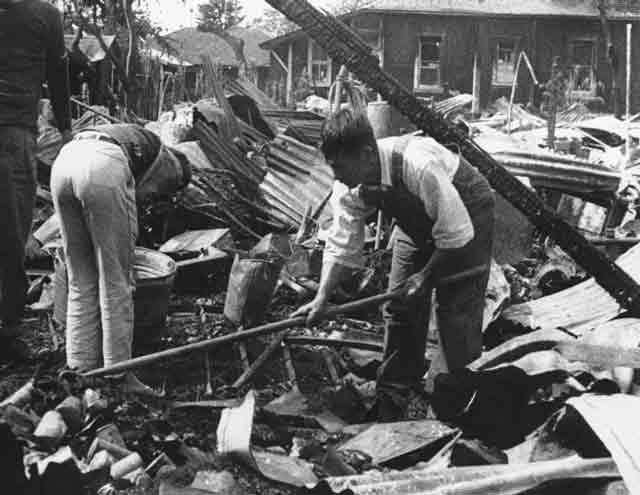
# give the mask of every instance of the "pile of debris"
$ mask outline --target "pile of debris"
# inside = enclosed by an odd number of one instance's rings
[[[182,292],[171,304],[166,331],[152,345],[157,352],[137,357],[122,370],[133,369],[156,389],[157,396],[142,398],[125,392],[115,379],[102,378],[100,370],[90,375],[55,374],[56,353],[41,353],[42,367],[0,404],[3,420],[13,431],[3,433],[3,452],[19,452],[14,435],[25,443],[24,455],[13,455],[18,493],[153,493],[186,495],[200,493],[292,493],[295,488],[318,494],[424,493],[434,491],[481,493],[562,492],[634,493],[638,486],[635,418],[640,409],[633,369],[640,367],[640,320],[624,316],[613,299],[556,250],[513,267],[494,265],[486,301],[494,303],[485,335],[495,343],[464,371],[432,377],[433,392],[412,395],[409,421],[376,424],[368,415],[374,400],[375,371],[382,359],[382,324],[373,305],[349,317],[348,306],[340,306],[345,315],[314,329],[305,329],[303,319],[281,320],[300,297],[288,284],[307,284],[298,271],[305,258],[286,237],[270,235],[254,246],[244,267],[238,257],[229,271],[227,300]],[[182,234],[161,249],[172,254],[212,244],[222,251],[230,244],[229,230],[212,235]],[[627,251],[618,262],[635,278],[640,279],[640,248]],[[573,287],[540,297],[563,286],[550,287],[549,274],[573,270]],[[433,364],[439,352],[436,332],[431,334],[427,356]],[[257,273],[272,273],[267,286],[256,287],[255,282]],[[512,301],[531,298],[537,289],[537,299],[516,304]],[[525,298],[520,291],[525,284],[532,292]],[[368,294],[362,290],[348,294],[353,298]]]
[[[1,385],[2,445],[12,477],[11,493],[157,493],[168,495],[307,492],[321,494],[439,493],[628,492],[640,492],[635,418],[640,412],[640,389],[633,371],[640,367],[640,320],[626,315],[618,302],[558,247],[539,237],[520,217],[497,221],[498,243],[524,238],[527,249],[492,263],[484,318],[485,354],[462,371],[450,372],[443,365],[434,308],[426,359],[432,365],[424,379],[428,390],[412,393],[409,420],[377,424],[373,419],[376,368],[382,363],[383,325],[376,306],[390,298],[383,293],[390,260],[383,244],[389,233],[384,223],[369,226],[366,238],[367,269],[353,271],[350,281],[339,289],[330,321],[309,330],[303,318],[289,318],[290,311],[317,291],[324,226],[330,218],[331,170],[316,147],[321,119],[303,113],[274,109],[245,92],[226,99],[217,89],[216,97],[182,109],[189,115],[187,128],[178,114],[147,125],[188,157],[194,168],[192,183],[170,202],[143,211],[144,244],[166,255],[172,271],[163,282],[173,290],[166,302],[155,296],[149,305],[167,324],[136,327],[137,358],[82,375],[56,373],[63,361],[61,318],[54,318],[63,285],[50,255],[31,268],[31,330],[37,337],[39,369],[31,376],[30,363],[10,363],[3,371],[12,377]],[[605,247],[625,251],[617,262],[633,280],[640,280],[640,246],[628,249],[638,236],[633,227],[619,228],[636,204],[627,201],[621,215],[615,198],[625,178],[616,165],[582,154],[542,149],[533,137],[545,122],[534,114],[501,101],[492,116],[464,123],[477,142],[520,180],[550,196],[549,205]],[[157,393],[144,399],[125,392],[117,378],[134,369]],[[60,146],[55,134],[43,133],[39,166],[47,170]],[[437,110],[457,117],[471,101],[470,95],[459,95],[434,105]],[[75,131],[95,124],[102,111],[96,108],[74,123]],[[41,221],[51,209],[45,183],[40,186]]]

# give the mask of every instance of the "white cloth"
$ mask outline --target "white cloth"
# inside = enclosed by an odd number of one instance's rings
[[[431,234],[437,248],[452,249],[466,245],[474,236],[473,226],[468,212],[452,181],[459,167],[459,157],[448,150],[431,138],[415,136],[408,145],[403,155],[403,181],[408,190],[422,200],[427,214],[433,221]],[[361,197],[360,186],[350,189],[343,183],[335,180],[331,200],[334,217],[332,225],[329,231],[324,252],[324,263],[337,263],[351,267],[362,267],[362,252],[364,244],[365,219],[372,214],[374,209],[366,205]],[[398,136],[378,140],[378,145],[383,185],[390,185],[392,152]]]

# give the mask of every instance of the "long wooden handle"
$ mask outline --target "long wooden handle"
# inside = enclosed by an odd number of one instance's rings
[[[247,330],[218,337],[142,356],[84,373],[84,377],[96,377],[119,373],[144,366],[164,359],[178,356],[190,352],[208,349],[273,333],[296,326],[304,325],[307,317],[301,316],[261,325]],[[403,289],[396,291],[373,296],[330,308],[325,314],[327,318],[359,310],[370,305],[376,305],[404,295],[405,291]]]
[[[292,327],[304,325],[307,317],[302,316],[287,319],[262,325],[239,332],[218,337],[138,357],[109,366],[89,371],[82,375],[86,377],[95,377],[119,373],[144,366],[166,358],[170,358],[194,351],[202,350],[278,332]],[[378,305],[393,299],[407,296],[405,289],[401,288],[395,291],[380,294],[332,307],[325,312],[324,317],[328,318],[357,311],[371,305]],[[479,274],[487,270],[487,266],[483,265],[471,268],[437,280],[435,285],[440,286],[454,283]]]

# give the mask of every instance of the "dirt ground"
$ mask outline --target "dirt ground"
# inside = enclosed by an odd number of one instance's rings
[[[170,477],[175,485],[189,484],[199,468],[223,469],[232,473],[242,493],[282,494],[295,492],[291,487],[268,480],[238,463],[216,456],[216,430],[220,417],[220,409],[195,408],[172,409],[172,401],[196,401],[244,396],[249,389],[257,390],[258,405],[263,405],[292,388],[287,376],[281,352],[276,353],[248,385],[239,390],[230,390],[229,386],[243,371],[237,350],[233,347],[222,347],[210,351],[212,397],[206,394],[206,373],[204,353],[187,355],[147,366],[136,372],[139,378],[165,396],[151,399],[122,394],[119,390],[98,379],[84,384],[99,389],[108,400],[109,408],[100,423],[115,421],[129,449],[140,453],[146,464],[165,451],[179,467]],[[58,372],[64,365],[64,343],[58,351],[53,349],[53,340],[45,320],[28,315],[22,322],[21,337],[28,347],[29,359],[8,363],[0,368],[0,397],[7,397],[27,381],[38,371],[37,392],[30,407],[39,416],[61,403],[68,391],[57,379]],[[193,342],[235,331],[223,318],[224,294],[220,293],[205,301],[206,321],[195,315],[197,295],[172,295],[166,329],[152,341],[135,346],[135,354],[144,354]],[[265,448],[279,448],[289,452],[294,435],[313,443],[327,441],[326,434],[304,428],[298,429],[275,424],[257,414],[252,435],[252,445]],[[292,346],[291,351],[300,390],[313,398],[319,390],[331,386],[331,380],[322,356],[312,348]],[[279,292],[265,320],[272,321],[287,317],[298,304],[294,293],[285,289]],[[85,453],[93,439],[92,435],[79,436],[67,439],[80,458]],[[145,487],[124,487],[116,493],[129,494],[156,494],[162,477],[156,477],[155,484]],[[268,337],[247,342],[249,361],[256,359],[268,341]],[[379,312],[375,309],[357,316],[371,323],[374,328],[381,328]],[[336,327],[347,328],[354,320],[338,321],[325,325],[325,331]],[[196,448],[200,458],[180,452],[186,447]],[[59,338],[64,333],[58,330]]]

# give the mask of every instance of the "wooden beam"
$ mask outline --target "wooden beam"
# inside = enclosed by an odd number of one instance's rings
[[[307,74],[309,79],[313,84],[312,77],[312,72],[313,50],[313,41],[311,38],[307,38]]]
[[[277,53],[275,50],[271,50],[271,54],[281,67],[285,73],[288,73],[288,67]]]
[[[286,83],[286,101],[287,107],[291,107],[290,106],[292,102],[293,80],[293,44],[291,41],[288,46],[287,74]]]
[[[478,64],[478,52],[474,50],[473,62],[472,85],[472,94],[473,98],[472,103],[472,115],[476,116],[480,116],[480,76]]]

